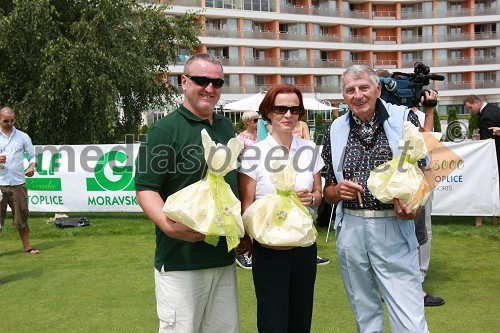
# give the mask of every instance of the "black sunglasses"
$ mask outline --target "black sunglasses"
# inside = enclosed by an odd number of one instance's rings
[[[13,119],[5,119],[4,118],[3,123],[7,124],[9,123],[13,123],[16,121]]]
[[[300,113],[302,110],[303,109],[299,106],[290,106],[276,105],[278,106],[273,106],[273,107],[272,111],[276,114],[281,114],[279,115],[286,114],[289,110],[291,114],[296,115],[300,114]]]
[[[214,79],[203,76],[198,76],[184,75],[200,86],[207,87],[211,82],[213,86],[213,87],[217,89],[221,88],[224,84],[224,80],[219,78]]]
[[[258,122],[258,118],[254,118],[251,120],[253,123],[257,123]]]

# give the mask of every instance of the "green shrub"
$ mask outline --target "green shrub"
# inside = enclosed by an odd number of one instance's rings
[[[314,137],[313,139],[315,143],[319,145],[323,143],[323,139],[325,134],[326,128],[325,124],[324,123],[324,119],[321,113],[317,113],[315,119],[315,128]]]
[[[468,132],[468,138],[472,138],[472,134],[474,130],[478,129],[479,114],[470,114]]]
[[[235,129],[236,133],[240,133],[244,131],[246,129],[246,125],[243,123],[242,118],[240,118],[235,127]]]
[[[440,119],[437,109],[435,107],[434,112],[434,131],[440,133],[442,130]]]

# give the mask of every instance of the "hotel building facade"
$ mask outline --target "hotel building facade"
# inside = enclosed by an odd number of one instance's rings
[[[202,29],[199,38],[202,44],[195,50],[178,50],[178,64],[171,66],[168,80],[170,84],[179,86],[184,61],[193,53],[207,52],[219,57],[224,67],[226,83],[222,89],[221,104],[250,96],[280,83],[290,83],[301,89],[305,97],[315,97],[328,101],[334,106],[343,108],[343,99],[340,90],[340,77],[345,68],[355,63],[368,65],[376,69],[383,68],[393,72],[413,73],[414,62],[419,61],[430,67],[431,73],[445,76],[445,81],[431,81],[425,88],[439,90],[439,113],[445,115],[449,107],[455,107],[459,113],[467,113],[462,104],[463,97],[473,92],[491,103],[500,103],[500,9],[498,0],[413,1],[273,0],[171,0],[166,15],[181,15],[188,11],[199,12]]]

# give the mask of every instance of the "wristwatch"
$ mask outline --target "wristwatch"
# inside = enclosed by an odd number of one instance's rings
[[[311,198],[311,206],[315,205],[316,200],[314,195],[312,195]]]

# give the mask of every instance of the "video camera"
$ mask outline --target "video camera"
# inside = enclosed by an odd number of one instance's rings
[[[423,105],[429,107],[433,107],[437,105],[437,100],[425,100],[425,89],[422,88],[430,84],[429,80],[444,81],[444,76],[433,74],[430,73],[430,68],[421,62],[415,62],[414,67],[414,73],[395,72],[389,77],[381,77],[380,79],[382,86],[382,92],[380,97],[386,102],[397,105],[404,105],[410,108],[419,105],[422,95],[424,99]]]

